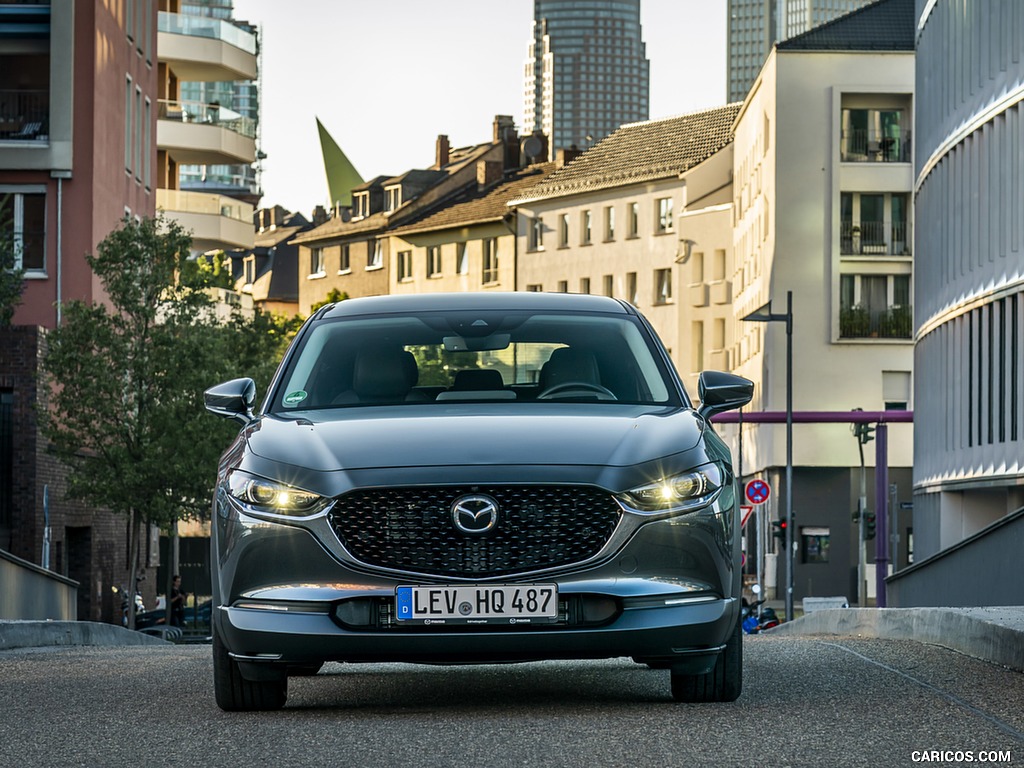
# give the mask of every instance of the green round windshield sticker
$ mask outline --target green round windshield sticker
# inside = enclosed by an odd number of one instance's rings
[[[289,406],[293,406],[297,405],[307,398],[307,391],[299,390],[290,393],[285,396],[283,400],[284,405]]]

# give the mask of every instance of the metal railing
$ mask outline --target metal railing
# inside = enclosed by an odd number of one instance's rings
[[[157,207],[166,211],[174,211],[227,217],[248,224],[252,222],[254,210],[252,205],[226,196],[216,194],[163,189],[157,189]]]
[[[256,54],[256,36],[239,27],[223,20],[206,17],[172,13],[160,11],[158,17],[158,31],[167,33],[214,39],[224,42],[251,54]]]
[[[840,255],[910,255],[911,251],[910,228],[908,222],[861,221],[856,223],[845,219],[840,224]]]
[[[911,305],[892,305],[880,311],[860,305],[850,307],[841,307],[840,312],[840,338],[870,338],[911,339],[913,334],[913,314]]]
[[[49,90],[0,89],[0,141],[48,141],[49,105]]]
[[[159,100],[158,105],[158,119],[187,123],[199,123],[219,126],[246,137],[255,139],[256,134],[256,121],[237,112],[222,106],[195,101],[181,101]]]
[[[840,150],[842,162],[892,162],[907,163],[912,161],[911,131],[902,131],[900,136],[883,136],[872,130],[852,129],[841,134]]]

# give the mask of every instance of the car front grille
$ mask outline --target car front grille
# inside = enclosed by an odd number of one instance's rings
[[[394,488],[354,491],[338,498],[330,514],[331,524],[342,545],[359,561],[370,566],[440,576],[480,578],[508,575],[583,562],[597,554],[612,535],[623,512],[609,493],[589,486],[535,486],[461,487],[443,486],[437,487]],[[460,497],[471,495],[486,495],[498,502],[498,521],[493,529],[481,535],[468,535],[455,528],[451,507]]]

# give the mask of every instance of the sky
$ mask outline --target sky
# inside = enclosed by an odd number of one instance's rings
[[[262,27],[260,147],[267,156],[262,167],[263,206],[279,205],[308,216],[317,204],[327,204],[328,194],[316,125],[318,117],[364,179],[431,166],[438,134],[448,135],[453,148],[490,142],[494,115],[511,115],[520,129],[523,121],[523,70],[530,42],[533,1],[518,0],[235,0],[234,17]],[[657,119],[723,105],[726,100],[726,0],[641,0],[641,26],[650,66],[650,118]]]

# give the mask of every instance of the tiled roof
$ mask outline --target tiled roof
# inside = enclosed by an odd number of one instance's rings
[[[915,0],[879,0],[792,38],[778,43],[777,50],[834,51],[914,51],[916,27]]]
[[[395,229],[392,233],[402,235],[501,220],[508,212],[508,202],[547,177],[556,168],[553,162],[528,167],[506,177],[492,187],[481,191],[476,185],[472,186],[445,202],[442,208],[433,211],[414,221]]]
[[[388,215],[382,212],[378,212],[362,218],[346,220],[341,217],[334,217],[312,230],[298,234],[291,242],[298,243],[317,242],[382,231],[387,227]]]
[[[513,203],[556,197],[676,176],[706,160],[733,140],[732,125],[741,105],[736,103],[725,106],[668,118],[624,125],[574,160],[552,174]]]

